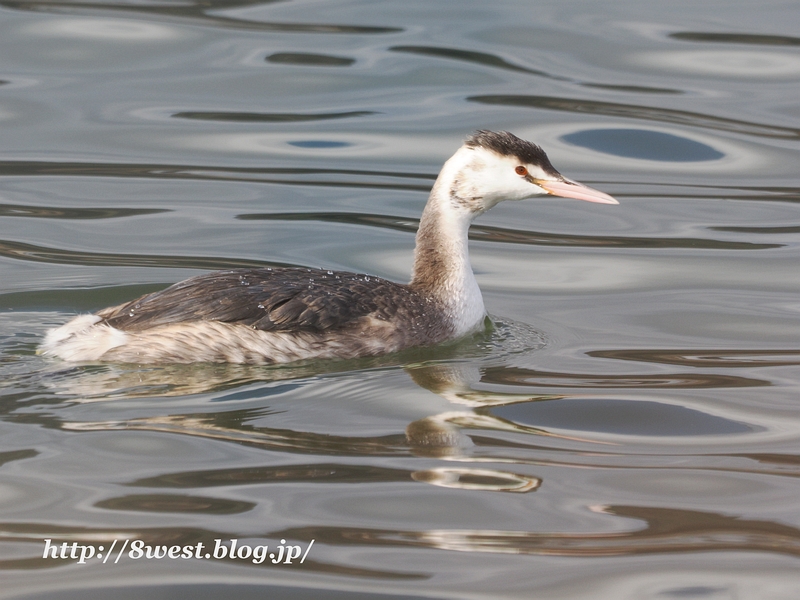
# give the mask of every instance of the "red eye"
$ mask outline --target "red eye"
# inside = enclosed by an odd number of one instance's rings
[[[528,172],[527,168],[521,165],[515,168],[515,172],[520,176],[524,176],[528,174]]]

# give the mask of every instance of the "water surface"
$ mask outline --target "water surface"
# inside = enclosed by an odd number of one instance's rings
[[[108,597],[428,598],[711,599],[793,598],[800,584],[800,453],[800,127],[800,51],[795,8],[780,2],[707,4],[565,3],[281,2],[0,2],[0,548],[3,597],[54,599]],[[506,129],[542,145],[559,171],[618,197],[618,208],[551,198],[499,205],[471,230],[471,256],[494,326],[456,344],[373,359],[266,367],[223,365],[66,365],[34,354],[45,331],[75,315],[118,303],[200,272],[242,266],[323,266],[407,281],[418,219],[441,163],[476,129]],[[96,548],[140,540],[151,547],[241,545],[308,549],[302,565],[212,558],[43,558],[46,540]]]

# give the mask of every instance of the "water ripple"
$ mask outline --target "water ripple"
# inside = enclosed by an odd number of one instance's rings
[[[668,364],[705,368],[729,368],[787,366],[800,365],[800,350],[749,350],[727,349],[710,350],[656,349],[623,349],[619,350],[600,350],[590,351],[586,354],[593,357],[651,363]]]
[[[670,88],[627,85],[606,84],[594,83],[582,83],[581,85],[584,87],[594,88],[627,93],[658,94],[669,94],[676,95],[685,94],[686,92],[682,90]]]
[[[177,29],[159,24],[140,22],[128,19],[91,18],[58,19],[35,23],[27,28],[30,33],[44,37],[55,37],[121,43],[150,43],[179,38]]]
[[[557,75],[540,70],[521,66],[493,54],[482,52],[461,49],[429,46],[404,45],[389,47],[389,51],[398,52],[459,61],[487,67],[542,77],[558,81],[570,82],[586,87],[631,93],[660,94],[683,94],[685,91],[669,88],[659,88],[655,87],[583,82],[573,78]]]
[[[124,484],[133,487],[185,489],[250,485],[279,484],[293,482],[304,482],[340,484],[397,482],[408,481],[411,476],[411,470],[382,467],[374,465],[354,465],[343,463],[307,463],[305,464],[288,464],[276,466],[241,467],[210,470],[195,470],[160,474],[156,476],[139,479]]]
[[[0,204],[0,217],[52,218],[63,219],[80,219],[85,220],[119,218],[171,212],[173,209],[143,209],[121,208],[70,208],[33,206],[9,204]]]
[[[724,154],[706,144],[669,133],[628,128],[595,128],[570,133],[560,137],[565,142],[604,153],[623,157],[666,162],[700,162],[724,158]]]
[[[174,118],[208,121],[231,122],[242,122],[246,123],[261,122],[280,123],[297,122],[318,121],[358,117],[381,114],[375,111],[351,111],[332,113],[317,113],[313,114],[293,113],[266,113],[244,112],[208,111],[182,111],[170,115]]]
[[[276,53],[266,57],[266,62],[281,64],[286,64],[296,66],[310,66],[335,67],[352,66],[356,61],[352,58],[321,54],[305,53]]]
[[[533,426],[539,428],[601,433],[616,435],[659,437],[714,436],[748,433],[764,429],[752,424],[723,417],[683,406],[649,400],[622,400],[613,398],[593,397],[589,398],[564,398],[548,401],[524,401],[491,408],[492,415],[526,427]]]
[[[420,191],[429,192],[431,184],[410,184],[382,181],[386,179],[410,179],[435,180],[436,174],[360,170],[298,167],[274,168],[223,167],[192,165],[127,163],[54,162],[42,161],[0,161],[0,176],[65,176],[88,177],[122,177],[210,181],[234,181],[332,187],[345,187]],[[343,177],[341,179],[318,180],[310,177],[329,176]],[[283,179],[275,176],[296,176],[300,179]],[[379,179],[371,182],[364,179]]]
[[[85,251],[73,251],[7,240],[0,240],[0,256],[21,260],[48,263],[93,266],[124,266],[209,269],[213,270],[230,268],[272,266],[299,266],[289,264],[238,258],[229,258],[130,254],[96,253]]]
[[[697,32],[686,31],[670,33],[669,37],[677,40],[695,42],[705,42],[727,44],[738,44],[772,46],[800,46],[800,38],[788,36],[784,36],[761,34],[729,33],[709,32]]]
[[[553,75],[543,71],[528,68],[513,64],[500,57],[487,53],[449,48],[426,46],[394,46],[389,48],[390,51],[422,55],[461,61],[470,63],[540,76],[562,81],[571,81],[567,78]]]
[[[643,529],[625,531],[574,533],[544,533],[528,531],[463,530],[445,529],[420,531],[326,526],[311,526],[286,529],[278,534],[290,538],[308,541],[312,539],[333,545],[348,546],[356,545],[401,547],[406,546],[424,547],[451,551],[588,557],[633,556],[656,553],[663,554],[683,554],[687,552],[763,552],[800,557],[800,529],[767,519],[748,519],[737,515],[729,516],[717,512],[649,506],[610,505],[594,507],[594,511],[628,520],[644,521]]]
[[[727,241],[698,238],[655,238],[593,235],[588,236],[517,230],[474,224],[470,227],[469,238],[473,240],[540,246],[579,247],[668,248],[716,249],[735,250],[755,250],[781,248],[784,244],[773,244]],[[308,213],[254,213],[237,215],[237,219],[246,220],[303,221],[315,221],[348,224],[382,228],[412,233],[417,231],[420,219],[364,213],[344,213],[310,212]]]
[[[767,235],[800,233],[800,225],[798,226],[717,226],[708,228],[715,231],[738,233],[747,233]]]
[[[68,431],[97,431],[132,430],[180,434],[284,452],[332,456],[408,456],[405,436],[395,435],[364,437],[350,437],[270,427],[256,427],[236,423],[246,423],[253,411],[244,410],[205,414],[191,414],[143,417],[119,421],[98,421],[62,422],[61,428]]]
[[[108,498],[94,503],[95,507],[108,510],[183,514],[188,513],[216,515],[241,514],[253,510],[258,504],[251,502],[182,494],[131,494],[119,497]]]
[[[707,115],[686,111],[583,99],[532,95],[480,95],[467,97],[468,101],[484,104],[523,107],[544,110],[555,110],[576,113],[639,119],[650,121],[671,123],[713,130],[725,131],[767,138],[797,139],[800,135],[800,129],[768,125]]]
[[[660,69],[677,72],[687,75],[698,76],[727,77],[739,79],[762,79],[775,78],[793,80],[800,74],[800,57],[793,54],[759,50],[686,50],[656,51],[639,53],[629,59],[635,64],[643,66],[649,70]]]
[[[755,378],[707,373],[612,374],[543,371],[518,367],[488,367],[483,374],[482,383],[493,384],[550,388],[645,389],[694,389],[760,387],[772,385],[770,381]]]
[[[51,1],[3,0],[0,5],[11,10],[80,15],[89,13],[96,14],[103,12],[119,15],[131,14],[156,16],[160,22],[174,21],[197,25],[230,28],[246,30],[320,34],[352,34],[369,35],[399,33],[404,31],[400,28],[390,27],[300,23],[280,23],[248,20],[208,13],[213,10],[242,8],[249,6],[260,6],[265,4],[264,0],[242,0],[218,1],[211,3],[200,0],[167,5],[149,4],[125,4],[121,5],[91,4],[79,0],[75,2],[65,1]]]

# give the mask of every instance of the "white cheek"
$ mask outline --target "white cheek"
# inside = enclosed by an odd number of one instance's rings
[[[508,198],[511,199],[520,200],[544,194],[545,192],[542,188],[530,182],[524,178],[518,176],[516,186],[517,196],[513,198]]]
[[[520,200],[534,196],[545,194],[544,190],[526,180],[525,178],[515,173],[513,166],[502,165],[500,168],[494,168],[487,171],[486,175],[491,178],[491,185],[487,185],[485,189],[492,191],[487,194],[487,199],[492,204],[505,200]]]

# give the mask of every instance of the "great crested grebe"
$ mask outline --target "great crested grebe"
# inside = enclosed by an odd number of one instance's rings
[[[221,362],[267,364],[319,358],[352,358],[393,352],[414,346],[432,345],[460,337],[479,329],[486,315],[483,300],[468,258],[468,230],[472,220],[501,201],[551,195],[606,204],[619,204],[613,197],[561,176],[540,147],[505,132],[478,131],[445,163],[431,191],[417,231],[412,278],[408,285],[353,273],[301,268],[258,268],[221,271],[196,276],[124,304],[77,317],[62,326],[49,331],[38,352],[75,362],[92,361],[142,363]]]

